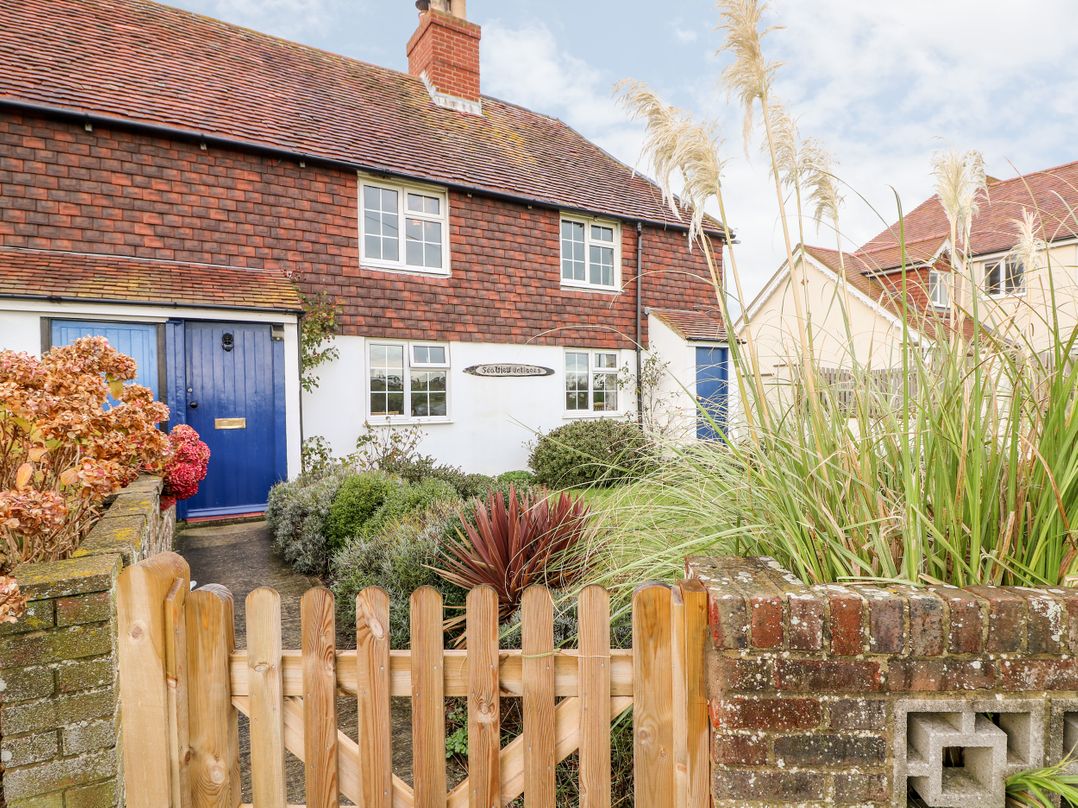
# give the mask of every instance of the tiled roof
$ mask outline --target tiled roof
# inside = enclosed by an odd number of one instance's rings
[[[660,319],[667,326],[682,338],[691,341],[725,341],[727,336],[721,316],[718,312],[712,312],[697,310],[685,310],[650,307],[650,312]]]
[[[511,196],[553,206],[683,226],[662,202],[660,189],[558,120],[485,96],[482,117],[435,106],[420,79],[145,0],[23,0],[0,3],[0,101],[33,104],[170,128],[340,162],[362,168]]]
[[[290,312],[300,312],[302,307],[298,293],[290,281],[279,272],[85,254],[0,248],[0,297],[18,298],[182,305]]]
[[[970,241],[970,254],[977,256],[1010,250],[1017,240],[1014,220],[1021,219],[1025,208],[1037,214],[1046,241],[1054,241],[1078,235],[1078,161],[1005,180],[990,180],[986,196],[978,200],[978,213],[974,218]],[[949,224],[938,197],[934,196],[907,214],[903,223],[908,252],[913,260],[927,260],[949,237]],[[897,243],[897,223],[864,244],[857,252],[878,269],[898,267],[901,261]],[[927,255],[913,259],[914,247]]]
[[[907,304],[904,311],[901,293],[893,292],[877,280],[863,273],[873,271],[866,262],[864,254],[854,253],[840,253],[835,250],[808,245],[803,245],[806,252],[837,275],[842,276],[843,270],[850,287],[860,292],[900,320],[905,315],[909,317],[911,327],[930,337],[939,337],[942,333],[953,331],[950,318],[933,310],[926,310],[915,302],[912,295],[907,295]],[[972,336],[973,324],[969,318],[962,318],[962,324],[966,337]]]

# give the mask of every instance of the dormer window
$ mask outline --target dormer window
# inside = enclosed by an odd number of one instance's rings
[[[570,286],[608,290],[616,290],[620,284],[620,228],[617,223],[601,220],[563,216],[560,221],[561,261],[561,278],[563,286]]]
[[[362,262],[364,266],[443,275],[448,274],[447,236],[448,228],[447,196],[444,192],[426,188],[361,181],[360,186],[360,202],[361,206],[360,235]]]

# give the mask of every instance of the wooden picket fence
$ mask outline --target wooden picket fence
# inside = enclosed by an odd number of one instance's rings
[[[254,808],[286,808],[286,751],[303,761],[307,808],[338,808],[342,798],[364,808],[493,808],[523,797],[528,808],[555,807],[555,763],[579,750],[580,806],[605,808],[611,804],[610,721],[633,707],[635,804],[644,808],[703,808],[709,805],[709,753],[704,661],[707,635],[706,594],[698,582],[642,586],[633,597],[633,650],[610,648],[610,603],[606,590],[592,586],[579,595],[579,649],[554,648],[552,599],[544,587],[529,588],[522,602],[522,649],[500,649],[497,597],[489,587],[470,591],[466,606],[466,650],[444,648],[442,597],[427,587],[412,594],[410,651],[390,650],[388,597],[381,589],[366,589],[357,596],[356,650],[336,650],[333,595],[322,587],[309,590],[301,600],[301,650],[282,649],[280,596],[268,587],[251,592],[246,601],[247,650],[235,649],[232,596],[215,584],[190,591],[188,567],[181,557],[167,552],[125,569],[119,580],[118,621],[124,774],[127,806],[137,808],[239,808],[245,762]],[[447,785],[444,708],[446,697],[468,697],[468,776],[451,791]],[[411,698],[413,785],[393,774],[390,697]],[[500,698],[522,699],[523,733],[502,748],[500,738]],[[358,716],[357,740],[337,729],[337,696],[353,696]],[[241,762],[238,714],[249,718],[250,760]]]

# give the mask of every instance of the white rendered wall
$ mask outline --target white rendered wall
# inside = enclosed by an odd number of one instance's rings
[[[61,303],[7,300],[0,302],[0,350],[8,349],[40,355],[42,344],[42,318],[91,319],[153,323],[175,319],[284,324],[283,346],[286,406],[287,460],[289,477],[294,476],[301,470],[300,445],[300,391],[298,373],[298,333],[294,315],[192,308],[69,302]]]
[[[528,446],[540,431],[545,432],[581,417],[617,417],[636,416],[632,389],[619,390],[618,412],[587,416],[565,412],[565,347],[511,344],[449,343],[450,358],[448,416],[443,422],[394,421],[389,426],[384,418],[370,417],[367,387],[367,338],[343,336],[334,340],[341,356],[334,362],[318,369],[319,388],[303,397],[304,437],[321,436],[328,442],[336,456],[351,453],[366,421],[378,429],[418,425],[424,435],[418,451],[466,471],[492,474],[527,468]],[[554,369],[552,376],[516,378],[483,378],[464,373],[465,368],[478,364],[507,362],[537,365]],[[619,366],[635,371],[635,353],[630,350],[617,351]],[[566,346],[571,350],[595,350],[587,346]],[[380,343],[395,341],[376,339]]]
[[[696,344],[688,342],[667,326],[662,320],[651,314],[648,321],[649,352],[667,365],[654,394],[655,403],[653,419],[657,424],[658,430],[665,438],[679,442],[695,439],[698,410],[696,403]]]

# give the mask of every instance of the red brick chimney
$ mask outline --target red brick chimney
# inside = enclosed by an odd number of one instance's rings
[[[465,0],[419,0],[416,4],[420,11],[418,28],[407,43],[409,73],[424,80],[435,102],[446,107],[481,114],[479,52],[481,31],[480,26],[465,20]]]

